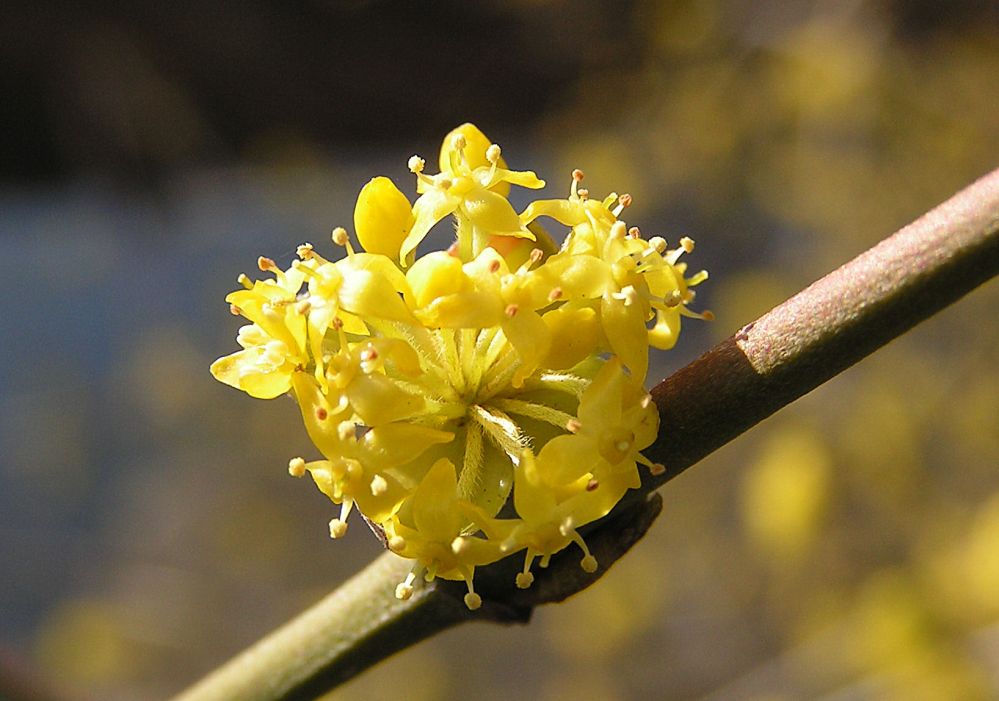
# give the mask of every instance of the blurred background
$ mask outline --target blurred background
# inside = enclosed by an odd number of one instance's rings
[[[0,9],[0,283],[6,305],[0,345],[0,698],[158,700],[178,691],[326,593],[377,555],[380,547],[357,520],[347,540],[333,544],[325,531],[334,509],[314,487],[287,477],[287,458],[312,453],[291,400],[256,401],[211,379],[208,364],[233,350],[237,326],[222,298],[262,254],[287,264],[303,240],[330,254],[329,229],[352,222],[352,200],[369,177],[385,173],[414,195],[405,160],[416,152],[434,163],[441,136],[461,122],[474,121],[498,143],[513,168],[533,168],[550,182],[544,197],[565,196],[572,167],[585,170],[590,192],[628,191],[636,198],[627,220],[674,242],[684,234],[699,241],[690,265],[713,273],[698,301],[717,312],[716,323],[687,325],[677,350],[655,356],[652,379],[668,374],[788,296],[999,165],[999,5],[988,0],[688,1],[489,0],[484,2],[292,1],[79,3],[10,1]],[[743,436],[664,488],[665,512],[646,540],[593,588],[562,605],[539,609],[529,627],[465,626],[396,656],[343,688],[332,698],[505,699],[997,699],[999,692],[999,291],[995,281]]]

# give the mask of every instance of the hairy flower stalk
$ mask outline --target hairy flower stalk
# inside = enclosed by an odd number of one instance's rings
[[[545,185],[533,172],[508,170],[500,148],[467,123],[445,137],[437,175],[427,175],[422,157],[408,160],[420,195],[413,203],[386,177],[373,178],[359,193],[354,214],[357,251],[343,228],[334,229],[332,239],[346,254],[332,263],[306,243],[287,270],[262,257],[257,266],[274,277],[253,281],[241,274],[241,288],[227,297],[231,310],[252,322],[239,330],[240,351],[216,360],[211,369],[217,379],[261,399],[292,394],[321,459],[293,458],[288,469],[294,477],[309,473],[320,490],[342,509],[329,525],[332,538],[343,537],[354,508],[383,531],[389,549],[416,562],[395,595],[408,599],[419,578],[464,580],[470,610],[482,605],[473,585],[475,568],[523,550],[525,559],[515,584],[530,587],[534,561],[544,568],[554,554],[571,545],[580,548],[582,569],[593,572],[598,565],[578,529],[607,514],[629,489],[639,487],[639,464],[655,473],[663,469],[640,454],[656,437],[659,417],[644,386],[650,346],[667,350],[676,343],[682,317],[710,318],[688,310],[693,286],[707,278],[705,271],[688,277],[680,256],[694,247],[686,237],[671,251],[661,237],[646,238],[619,218],[632,199],[626,194],[590,200],[580,171],[573,171],[569,198],[534,201],[519,215],[506,198],[511,185],[536,189]],[[449,216],[454,218],[456,240],[446,251],[416,252],[433,226]],[[558,249],[536,219],[547,216],[570,229]]]

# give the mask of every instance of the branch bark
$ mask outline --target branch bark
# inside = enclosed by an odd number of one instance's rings
[[[646,454],[667,466],[665,474],[649,479],[585,535],[601,566],[597,573],[585,574],[578,566],[578,554],[555,558],[529,590],[517,590],[513,583],[518,564],[510,558],[476,572],[476,589],[483,595],[484,607],[473,614],[460,603],[464,588],[441,580],[419,590],[408,602],[395,600],[394,589],[411,565],[388,552],[316,605],[260,641],[179,696],[176,701],[282,700],[315,698],[395,652],[463,621],[527,622],[535,605],[561,600],[591,584],[641,537],[659,512],[661,502],[653,490],[786,405],[805,394],[999,273],[999,170],[995,170],[911,224],[764,315],[655,387],[652,392],[661,416],[660,436]]]

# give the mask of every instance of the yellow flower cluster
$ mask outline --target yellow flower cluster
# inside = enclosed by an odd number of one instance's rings
[[[291,393],[299,403],[308,433],[324,458],[309,462],[295,457],[288,466],[295,477],[309,472],[320,490],[342,509],[329,525],[332,537],[342,537],[354,506],[384,533],[389,549],[417,563],[395,594],[408,599],[417,577],[465,580],[468,590],[464,602],[473,610],[482,603],[473,586],[474,569],[519,551],[527,551],[516,585],[530,587],[534,559],[546,566],[551,556],[574,542],[583,551],[582,569],[593,572],[598,566],[577,529],[607,514],[628,490],[639,485],[638,465],[662,471],[639,452],[654,442],[659,416],[644,387],[649,347],[670,348],[676,342],[682,316],[704,317],[685,308],[706,272],[684,278],[686,266],[677,259],[694,244],[686,238],[672,251],[660,236],[647,240],[618,218],[632,198],[621,194],[594,201],[579,184],[584,175],[575,170],[568,199],[534,201],[519,215],[506,198],[510,186],[544,187],[534,173],[508,170],[499,148],[469,123],[445,137],[438,175],[424,174],[425,160],[410,158],[419,196],[413,204],[387,177],[373,178],[359,193],[354,214],[355,233],[364,252],[355,250],[343,228],[334,229],[332,239],[347,255],[333,263],[304,243],[288,270],[263,257],[257,265],[274,278],[252,281],[240,275],[241,289],[226,296],[233,312],[249,319],[236,338],[242,350],[218,360],[210,368],[217,379],[261,399]],[[452,214],[457,238],[448,250],[416,255],[417,248],[435,224]],[[547,216],[571,229],[558,249],[537,220]]]

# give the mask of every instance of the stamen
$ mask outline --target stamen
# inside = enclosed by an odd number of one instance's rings
[[[231,314],[235,316],[240,316],[242,313],[240,308],[234,304],[230,304],[229,309]]]
[[[543,251],[538,248],[533,248],[529,256],[529,260],[532,265],[536,264],[540,261],[543,256]]]
[[[464,602],[468,609],[473,611],[479,609],[482,603],[481,597],[473,591],[470,590],[464,597]],[[471,583],[469,581],[469,587],[471,587]]]
[[[335,227],[331,233],[331,238],[334,244],[342,247],[346,247],[350,241],[346,230],[342,227]]]
[[[252,289],[252,283],[248,277],[245,273],[240,273],[237,279],[237,283],[244,287],[246,289]]]
[[[504,311],[505,315],[511,318],[515,317],[519,310],[519,306],[516,304],[509,304]]]
[[[588,554],[580,560],[580,565],[584,572],[589,573],[593,573],[598,569],[598,564],[596,559],[592,554]]]
[[[318,421],[324,421],[328,418],[328,414],[327,410],[323,407],[317,407],[315,411],[315,416]]]
[[[550,292],[548,296],[549,301],[553,302],[559,299],[564,295],[563,290],[559,287],[554,287]]]
[[[458,535],[451,543],[451,549],[454,554],[460,556],[468,551],[471,546],[469,539]]]
[[[664,465],[660,463],[654,463],[649,467],[649,471],[651,475],[656,476],[661,475],[665,473],[666,469]]]
[[[487,149],[485,154],[487,161],[493,164],[497,164],[500,158],[501,154],[501,149],[499,145],[494,143],[490,145]]]
[[[587,492],[592,492],[596,490],[599,486],[599,481],[595,478],[589,480],[585,488]]]
[[[296,313],[302,315],[306,315],[310,312],[312,308],[312,304],[310,300],[306,299],[296,304],[295,309]]]
[[[370,490],[373,496],[377,497],[386,493],[388,489],[388,482],[380,475],[375,474],[370,483]]]
[[[388,539],[387,547],[394,552],[398,553],[404,550],[406,546],[406,540],[401,536],[395,535]]]
[[[526,589],[530,587],[534,580],[534,574],[526,570],[526,572],[519,572],[516,576],[516,586],[521,589]]]
[[[295,457],[289,461],[288,468],[289,474],[294,477],[302,477],[306,471],[305,467],[306,463],[304,459],[300,457]]]
[[[494,260],[490,262],[488,268],[489,272],[495,274],[501,269],[501,265],[499,260]],[[457,246],[457,244],[454,245]]]
[[[686,253],[690,253],[694,250],[695,244],[694,240],[688,237],[682,237],[679,242],[679,244],[683,249]]]
[[[413,583],[416,578],[416,573],[411,571],[407,576],[405,580],[397,585],[395,592],[396,598],[406,601],[412,597],[414,590]]]
[[[577,419],[572,419],[566,422],[565,427],[569,432],[574,434],[579,432],[582,428],[581,422]]]
[[[446,250],[446,252],[449,256],[458,258],[460,255],[460,248],[459,243],[455,240]]]
[[[578,184],[585,178],[583,171],[574,168],[571,175],[572,181],[570,188],[570,198],[576,198],[580,196],[578,192]]]
[[[701,318],[706,321],[715,321],[715,315],[711,310],[706,310],[701,313]]]
[[[649,407],[653,400],[652,394],[646,394],[642,399],[640,403],[641,408],[645,409]]]
[[[329,523],[329,530],[331,538],[338,539],[344,536],[348,529],[348,524],[343,520],[339,518],[334,518]]]
[[[466,147],[467,143],[465,136],[460,133],[454,136],[452,144],[454,149],[458,151],[462,151]]]
[[[314,249],[311,243],[306,242],[298,246],[296,250],[296,254],[303,260],[307,260],[313,257],[314,253]]]
[[[655,236],[649,240],[649,249],[661,255],[667,250],[667,242],[663,237]]]
[[[356,424],[351,421],[343,421],[338,424],[337,429],[338,436],[341,441],[348,441],[351,439],[356,438]]]
[[[618,201],[618,205],[611,210],[615,216],[619,216],[623,210],[632,204],[632,196],[626,193],[619,196]]]
[[[581,188],[577,190],[578,197],[582,200],[587,200],[589,196],[589,189]]]
[[[417,155],[414,155],[409,158],[407,165],[410,172],[417,175],[423,172],[426,163],[425,160]]]
[[[258,268],[264,272],[271,271],[275,271],[279,270],[274,260],[263,256],[259,256],[257,262]]]
[[[628,234],[632,239],[637,239],[641,237],[641,232],[638,226],[633,226],[628,230]]]
[[[663,298],[664,304],[668,307],[676,307],[682,303],[682,295],[679,290],[673,290]]]

